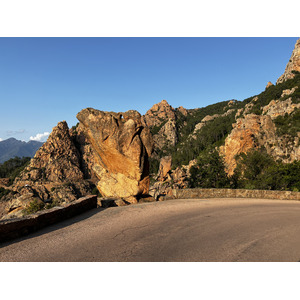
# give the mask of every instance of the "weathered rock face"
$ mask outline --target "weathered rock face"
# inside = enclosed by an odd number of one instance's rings
[[[99,181],[96,175],[93,170],[93,167],[96,163],[95,154],[91,144],[90,143],[87,137],[84,133],[84,125],[80,123],[79,122],[75,129],[70,129],[70,134],[73,141],[79,151],[80,155],[80,162],[81,170],[83,173],[85,178],[90,180],[95,184]]]
[[[175,115],[175,111],[172,106],[168,104],[167,100],[162,100],[161,102],[154,105],[153,105],[151,109],[147,111],[145,115],[143,117],[143,122],[144,122],[146,126],[150,127],[157,126],[161,125],[164,120],[166,120],[170,119],[175,120],[176,116]]]
[[[197,164],[197,159],[194,159],[188,162],[190,163],[187,165],[182,165],[182,167],[188,177],[190,177],[191,174],[190,173],[191,168]]]
[[[175,120],[171,119],[169,119],[162,127],[157,134],[153,136],[155,147],[156,148],[161,149],[165,146],[175,146],[177,142],[178,138],[177,137],[177,133],[176,124]]]
[[[187,116],[188,114],[187,108],[186,110],[183,106],[181,106],[177,108],[177,112],[178,110],[182,115]]]
[[[172,163],[172,157],[170,156],[164,156],[166,157],[162,157],[160,161],[159,169],[158,173],[157,178],[159,181],[162,181],[167,178],[167,174],[171,171]]]
[[[172,189],[178,189],[187,188],[188,184],[186,172],[182,168],[178,167],[174,170],[171,169],[172,164],[172,160],[171,156],[166,156],[161,158],[159,169],[156,179],[157,180],[150,188],[149,194],[157,200],[165,199],[163,197],[172,197]]]
[[[142,118],[142,124],[151,128],[156,128],[156,133],[153,133],[154,149],[161,149],[165,147],[174,147],[178,140],[178,134],[176,124],[176,112],[181,114],[185,116],[189,113],[181,106],[175,110],[166,100],[162,100],[161,102],[156,104],[149,110],[146,113]]]
[[[276,160],[281,159],[282,162],[287,163],[300,159],[300,152],[299,137],[294,138],[294,139],[288,136],[278,136],[276,133],[276,127],[272,120],[273,120],[279,116],[283,116],[286,114],[292,114],[295,110],[300,108],[300,104],[292,103],[291,97],[285,100],[281,98],[277,100],[273,100],[267,105],[262,108],[262,115],[249,114],[249,112],[258,98],[254,97],[252,101],[247,104],[243,110],[239,110],[236,115],[236,122],[233,126],[233,129],[226,139],[225,141],[225,145],[220,147],[220,154],[224,157],[227,174],[232,175],[236,166],[235,156],[241,153],[247,153],[250,149],[264,147],[269,155],[270,155]],[[293,93],[297,87],[291,88],[293,89],[283,91],[281,97],[284,97]]]
[[[51,182],[60,182],[66,178],[70,180],[83,180],[83,174],[80,169],[80,158],[79,153],[70,137],[69,130],[67,123],[64,120],[63,122],[59,122],[57,126],[53,128],[53,130],[45,144],[39,149],[27,168],[26,168],[21,177],[17,178],[15,183],[27,181],[36,182],[40,182],[44,181]]]
[[[136,111],[131,110],[124,113],[104,112],[90,108],[86,108],[77,114],[77,118],[83,126],[84,134],[88,139],[94,154],[95,163],[92,168],[98,179],[97,187],[103,196],[124,198],[129,202],[137,201],[132,197],[138,197],[149,193],[149,162],[148,158],[151,154],[153,146],[152,138],[149,129],[143,126],[141,120],[141,115]]]
[[[291,114],[296,108],[300,108],[300,103],[297,104],[293,103],[292,102],[291,98],[286,99],[288,100],[283,101],[277,100],[273,100],[267,105],[262,108],[262,110],[263,114],[268,115],[273,119],[277,118],[278,116],[282,116],[286,114]]]
[[[225,162],[226,170],[229,175],[232,175],[236,166],[235,156],[241,153],[247,153],[251,149],[259,146],[258,139],[269,140],[275,140],[275,127],[269,116],[260,116],[253,114],[248,114],[243,118],[239,118],[235,124],[233,129],[225,141],[225,145],[220,147],[220,153],[224,158]]]
[[[4,187],[8,186],[10,181],[9,178],[0,178],[0,187]]]
[[[68,124],[64,121],[58,124],[53,130],[48,139],[36,153],[33,159],[31,159],[30,163],[16,179],[11,187],[12,191],[8,198],[11,199],[6,203],[5,214],[5,218],[18,217],[22,216],[24,209],[29,206],[34,199],[39,203],[43,203],[54,202],[60,204],[71,202],[91,192],[91,186],[85,179],[80,164],[80,155],[69,133]]]
[[[284,73],[278,79],[276,83],[281,83],[286,80],[289,79],[294,78],[295,74],[291,71],[296,71],[300,72],[300,39],[298,39],[296,43],[290,59],[287,65]]]

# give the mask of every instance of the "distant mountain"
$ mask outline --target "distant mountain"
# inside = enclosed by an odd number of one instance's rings
[[[40,148],[43,143],[42,142],[32,141],[26,142],[18,140],[14,138],[10,138],[0,142],[0,163],[2,163],[16,156],[21,157],[33,157],[38,149]]]

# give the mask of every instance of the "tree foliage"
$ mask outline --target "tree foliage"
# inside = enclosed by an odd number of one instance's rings
[[[288,134],[289,135],[293,137],[296,137],[299,131],[300,127],[300,109],[295,109],[293,113],[289,114],[286,113],[284,116],[278,116],[275,120],[274,118],[274,122],[276,126],[276,133],[280,136]]]
[[[12,182],[20,173],[29,163],[31,158],[30,157],[26,157],[18,158],[20,157],[16,157],[11,159],[10,159],[2,164],[0,164],[0,178],[10,178],[10,182]]]
[[[232,176],[228,176],[225,170],[224,162],[216,150],[209,151],[205,150],[199,156],[196,165],[191,168],[190,187],[212,188],[230,188],[251,189],[274,190],[300,191],[300,182],[299,178],[300,170],[300,161],[293,161],[295,162],[285,164],[280,161],[276,161],[263,149],[249,151],[247,154],[243,153],[237,157],[237,166]]]
[[[214,188],[222,188],[230,186],[229,179],[226,174],[223,160],[216,149],[211,150],[207,150],[202,152],[199,156],[197,160],[197,164],[190,169],[190,183],[191,187]]]
[[[213,120],[208,122],[199,130],[194,138],[190,138],[184,143],[179,144],[174,150],[169,152],[172,156],[174,167],[182,165],[188,164],[190,160],[197,158],[200,152],[205,151],[203,150],[213,148],[219,146],[224,142],[226,137],[230,132],[232,128],[232,124],[234,121],[234,112],[226,116],[216,118]]]

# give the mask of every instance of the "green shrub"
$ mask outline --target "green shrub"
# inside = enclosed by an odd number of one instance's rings
[[[229,179],[226,174],[223,159],[219,155],[217,150],[214,149],[210,151],[207,150],[202,152],[199,156],[197,160],[197,164],[190,169],[191,175],[189,179],[190,186],[193,188],[197,187],[206,188],[220,188],[229,187]]]
[[[10,193],[10,190],[0,187],[0,199]]]
[[[58,200],[54,200],[54,201],[49,202],[51,203],[46,203],[44,208],[46,209],[50,209],[57,206],[60,206],[60,204]]]
[[[279,161],[275,161],[271,156],[267,154],[265,150],[261,149],[262,150],[253,150],[245,154],[241,154],[237,159],[237,166],[234,173],[235,178],[237,178],[235,188],[255,189],[274,190],[284,190],[293,191],[300,190],[300,180],[299,176],[300,172],[300,161],[295,161],[291,163],[284,164]]]
[[[97,187],[95,185],[92,189],[92,193],[91,191],[92,195],[97,195],[97,197],[101,197],[102,196]]]
[[[31,201],[29,205],[24,211],[24,215],[32,214],[43,209],[45,205],[45,204],[41,202],[36,199],[35,199]]]
[[[275,120],[274,118],[274,122],[276,126],[276,133],[280,136],[287,135],[285,134],[292,136],[293,138],[296,137],[300,127],[300,109],[295,109],[291,114],[287,114],[287,113],[283,116],[278,116]]]

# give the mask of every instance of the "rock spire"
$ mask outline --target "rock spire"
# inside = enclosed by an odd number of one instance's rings
[[[296,43],[290,59],[286,67],[285,71],[278,79],[276,83],[281,83],[287,80],[288,79],[292,79],[295,75],[293,72],[293,71],[300,72],[300,39],[298,39]]]

